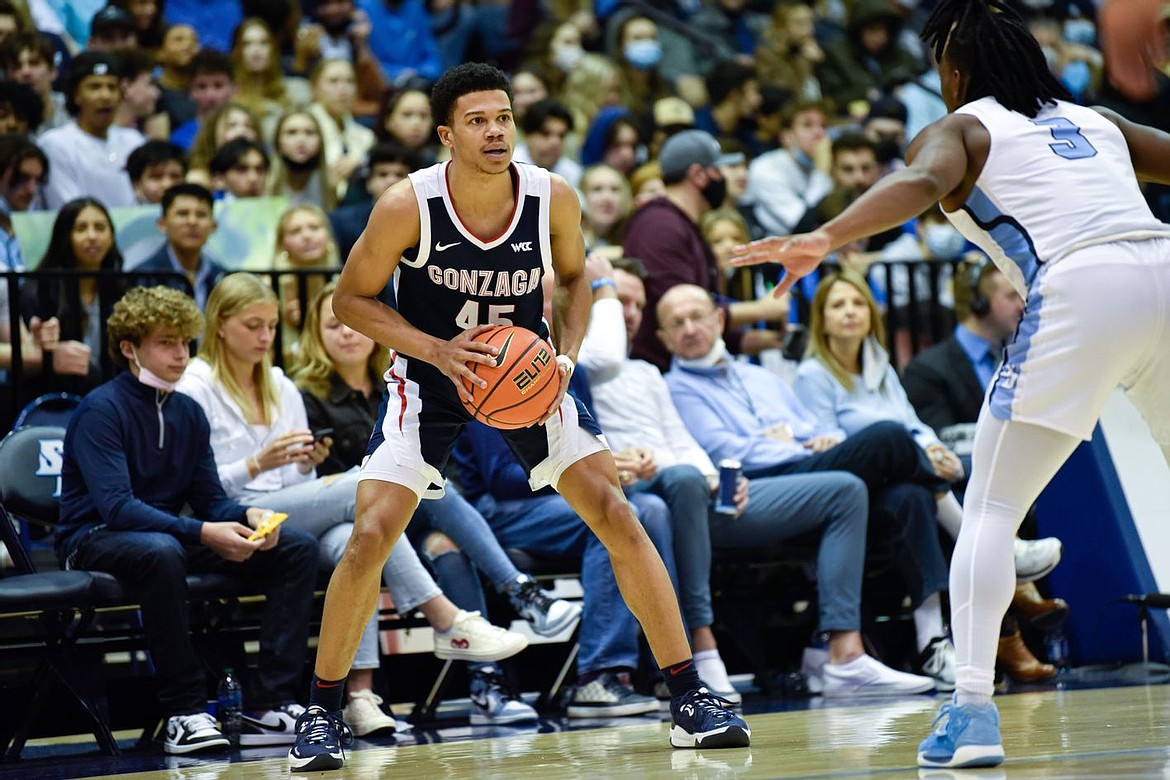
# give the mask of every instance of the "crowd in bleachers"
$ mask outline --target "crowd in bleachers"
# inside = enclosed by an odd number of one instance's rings
[[[723,697],[736,698],[715,640],[709,581],[713,549],[762,548],[814,533],[820,611],[804,669],[831,695],[953,687],[953,658],[945,627],[946,546],[962,514],[949,489],[965,479],[962,425],[974,422],[970,405],[950,415],[957,390],[930,372],[941,356],[968,356],[982,385],[1020,314],[1019,301],[938,210],[837,254],[835,265],[774,299],[777,268],[732,268],[730,248],[756,238],[807,231],[831,219],[903,160],[910,139],[946,111],[932,60],[916,33],[933,4],[888,0],[514,0],[0,0],[0,271],[27,272],[0,278],[0,425],[6,432],[21,406],[48,392],[125,394],[132,400],[144,366],[135,350],[166,326],[199,342],[186,374],[155,386],[194,399],[182,413],[206,420],[214,470],[198,477],[221,484],[207,519],[244,521],[243,506],[292,514],[280,546],[290,561],[318,544],[323,567],[334,565],[352,529],[357,467],[384,390],[385,352],[332,315],[332,283],[382,192],[410,173],[442,160],[428,88],[446,69],[468,60],[498,63],[512,78],[517,160],[556,172],[578,191],[593,294],[593,322],[582,353],[582,387],[613,447],[623,485],[676,583],[701,676]],[[558,495],[533,495],[497,434],[474,425],[456,451],[462,485],[420,510],[411,535],[431,572],[406,548],[388,562],[384,579],[400,609],[420,607],[440,636],[471,644],[473,719],[494,724],[536,717],[504,684],[497,663],[524,643],[475,615],[486,610],[478,571],[543,633],[557,634],[577,612],[547,596],[503,554],[502,546],[581,559],[585,594],[577,685],[569,715],[629,715],[658,707],[628,675],[638,666],[637,625],[621,600],[603,548]],[[1107,58],[1118,39],[1099,39],[1095,0],[1019,0],[1052,70],[1075,97],[1170,129],[1163,75]],[[866,655],[858,632],[867,528],[892,544],[913,612],[919,656],[910,675]],[[165,708],[178,719],[167,749],[194,750],[221,743],[197,714],[202,701],[173,604],[159,587],[143,608]],[[80,423],[67,437],[62,563],[121,566],[131,545],[122,537],[97,544],[85,529],[111,523],[99,489],[82,500],[69,492],[68,478],[115,480],[84,448],[110,445]],[[359,734],[393,728],[368,677],[378,661],[371,627],[351,677],[347,719]],[[245,732],[261,745],[302,713],[289,679],[263,678]],[[264,262],[210,242],[228,209],[266,199]],[[152,207],[161,239],[131,259],[119,248],[121,209]],[[707,511],[721,459],[742,461],[738,517]],[[150,528],[228,557],[268,554],[231,540],[212,543],[178,519]],[[1020,579],[1035,580],[1060,553],[1054,539],[1016,543]],[[1003,635],[1021,680],[1055,674],[1029,654],[1010,620]],[[201,482],[176,485],[153,509],[173,513]],[[123,300],[131,288],[170,286],[179,298]],[[1025,587],[1018,596],[1024,616],[1052,606]],[[264,637],[275,648],[305,641],[288,627]],[[1147,192],[1156,215],[1170,215],[1165,189]],[[304,595],[311,584],[289,580],[283,593]],[[306,620],[283,604],[272,619]]]

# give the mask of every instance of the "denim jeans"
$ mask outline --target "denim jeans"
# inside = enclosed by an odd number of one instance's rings
[[[858,477],[842,472],[826,472],[815,474],[750,479],[748,505],[738,517],[711,511],[710,527],[713,546],[720,549],[765,548],[806,533],[820,531],[816,560],[816,571],[819,602],[819,631],[851,631],[860,629],[860,606],[867,531],[867,499],[865,485]]]
[[[351,534],[356,513],[357,470],[353,469],[333,478],[316,479],[269,492],[246,492],[237,497],[240,502],[290,514],[281,528],[297,528],[318,537],[320,544],[319,567],[332,570],[341,559]],[[399,538],[383,568],[383,579],[392,596],[397,610],[405,613],[443,593],[419,560],[408,539]],[[377,619],[376,613],[364,629],[353,667],[360,669],[379,667]]]
[[[448,536],[487,578],[498,591],[505,593],[522,574],[507,556],[485,519],[452,485],[448,484],[443,498],[436,500],[422,500],[411,521],[410,528],[412,538],[421,539],[430,530],[438,531]]]
[[[582,558],[583,611],[580,634],[580,653],[577,661],[578,673],[582,675],[614,667],[636,668],[638,660],[638,623],[622,599],[605,547],[560,495],[542,495],[521,499],[498,501],[486,494],[477,501],[477,508],[489,524],[502,546],[520,549],[537,554]],[[652,494],[633,495],[630,500],[649,536],[675,580],[669,512],[664,502]]]
[[[932,471],[924,455],[902,423],[883,420],[867,427],[826,451],[798,461],[786,463],[752,476],[806,474],[828,471],[846,471],[861,478],[869,490],[870,537],[884,536],[883,541],[893,546],[895,560],[916,607],[925,598],[948,588],[947,564],[938,539],[935,494],[949,490],[949,485]]]
[[[697,468],[687,465],[678,465],[661,470],[651,479],[639,481],[626,489],[630,496],[645,492],[657,495],[666,502],[672,525],[674,562],[676,566],[681,609],[688,629],[692,630],[712,625],[714,618],[711,600],[710,580],[712,533],[708,518],[711,505],[711,493],[707,480]]]
[[[156,673],[156,685],[162,710],[166,716],[203,712],[206,706],[205,676],[190,639],[186,575],[197,572],[217,572],[239,577],[266,595],[259,642],[263,661],[259,663],[246,698],[249,709],[261,709],[295,701],[301,690],[301,679],[307,655],[308,625],[317,573],[317,542],[308,532],[283,527],[276,548],[255,554],[243,563],[228,562],[207,547],[187,546],[168,533],[139,531],[119,531],[102,528],[87,535],[78,546],[73,564],[74,569],[107,572],[122,581],[140,606],[144,630]]]

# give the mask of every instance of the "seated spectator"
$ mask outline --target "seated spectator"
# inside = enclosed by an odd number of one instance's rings
[[[521,67],[512,74],[511,80],[513,93],[512,104],[514,114],[517,124],[522,127],[525,115],[529,107],[538,102],[551,97],[548,81],[542,70],[533,64]]]
[[[259,143],[262,139],[260,120],[253,112],[242,104],[233,100],[223,104],[209,112],[194,138],[190,148],[190,160],[188,180],[206,186],[210,185],[210,162],[220,148],[229,141],[240,138]]]
[[[118,60],[122,100],[115,113],[113,125],[137,130],[152,139],[167,140],[170,135],[169,120],[165,113],[158,112],[158,103],[161,93],[153,78],[154,60],[150,55],[140,49],[121,49],[114,52]]]
[[[308,13],[314,24],[320,28],[320,33],[304,47],[303,64],[298,66],[294,61],[293,72],[303,75],[309,73],[319,60],[338,59],[351,62],[356,72],[356,99],[352,110],[354,115],[367,117],[375,114],[387,85],[379,64],[370,47],[369,41],[372,29],[368,14],[356,8],[355,0],[327,0],[313,3]],[[297,46],[297,54],[303,47]]]
[[[428,83],[437,80],[442,71],[440,53],[432,33],[427,9],[421,0],[406,0],[391,4],[381,0],[357,0],[357,7],[366,13],[372,26],[370,45],[387,79],[395,86],[402,87],[416,77]]]
[[[295,701],[308,650],[308,625],[316,576],[317,544],[310,535],[292,528],[278,529],[260,540],[247,541],[267,512],[229,499],[218,479],[206,417],[194,400],[173,392],[188,363],[190,343],[201,331],[202,318],[193,301],[178,292],[162,288],[136,288],[116,305],[108,326],[111,356],[125,370],[86,398],[72,418],[65,436],[60,519],[55,546],[64,568],[108,572],[123,581],[138,604],[154,670],[160,706],[166,720],[164,751],[182,754],[230,745],[206,710],[207,686],[203,668],[191,644],[185,576],[207,570],[241,577],[261,588],[265,596],[259,644],[263,659],[244,698],[250,708],[243,720],[242,745],[266,744],[291,734],[303,708]]]
[[[365,167],[368,171],[362,179],[362,187],[367,197],[358,199],[354,193],[355,187],[351,185],[349,203],[339,206],[329,213],[329,221],[337,244],[339,257],[343,263],[366,226],[374,204],[385,190],[422,166],[420,155],[394,142],[379,142],[371,148]]]
[[[291,206],[281,214],[277,224],[273,268],[277,270],[295,269],[302,270],[322,269],[323,273],[310,275],[282,275],[279,285],[283,324],[282,340],[287,366],[291,364],[297,352],[303,321],[304,302],[308,303],[340,268],[337,246],[331,231],[328,218],[319,208],[309,205]]]
[[[887,541],[913,604],[921,670],[935,679],[938,690],[954,690],[953,647],[945,635],[940,594],[947,586],[947,569],[937,534],[935,494],[947,489],[948,481],[938,476],[903,424],[886,421],[875,423],[846,438],[837,425],[825,425],[812,414],[780,378],[764,368],[732,360],[719,337],[725,317],[702,288],[684,284],[670,290],[659,303],[659,334],[674,357],[666,379],[673,399],[690,432],[715,462],[727,458],[739,461],[748,479],[843,470],[862,478],[869,495],[869,539]]]
[[[321,60],[314,69],[310,80],[313,100],[309,107],[321,130],[325,163],[336,186],[336,195],[339,201],[345,197],[348,181],[352,173],[364,163],[368,152],[375,142],[374,132],[355,121],[352,113],[356,92],[356,79],[353,65],[347,60]]]
[[[437,161],[437,137],[428,94],[423,90],[407,88],[387,91],[375,122],[375,132],[378,141],[397,143],[421,156],[420,167],[426,167]]]
[[[122,279],[103,277],[74,278],[46,276],[28,280],[23,294],[25,319],[31,323],[34,317],[46,322],[55,317],[60,324],[59,342],[50,347],[50,356],[37,386],[37,395],[49,392],[68,392],[83,394],[100,384],[102,374],[102,328],[125,289]],[[96,199],[83,198],[64,204],[57,215],[47,249],[37,267],[41,270],[122,271],[122,256],[115,242],[113,223],[106,208]]]
[[[188,82],[187,93],[195,109],[194,116],[186,122],[173,126],[171,140],[186,150],[191,150],[195,139],[203,123],[213,110],[233,99],[237,89],[232,63],[224,54],[213,49],[204,49],[195,54],[190,61],[190,76]]]
[[[134,23],[127,12],[111,3],[98,10],[91,19],[89,37],[85,45],[86,51],[105,52],[114,52],[121,49],[136,48],[138,45]]]
[[[661,168],[656,159],[637,167],[628,178],[633,200],[632,210],[636,210],[649,201],[655,198],[664,196],[666,191],[662,177]]]
[[[797,396],[823,427],[839,427],[848,437],[881,420],[891,420],[903,424],[923,451],[936,475],[953,484],[965,480],[965,467],[958,455],[940,441],[934,430],[919,419],[909,401],[884,346],[884,327],[877,304],[864,279],[852,271],[835,271],[822,278],[813,301],[807,357],[799,369],[794,388]],[[1033,543],[1017,540],[1017,569],[1027,574],[1029,562],[1039,557],[1047,558],[1044,568],[1051,569],[1060,558],[1060,541],[1052,538]],[[963,511],[950,489],[938,495],[938,520],[952,538],[957,538]]]
[[[799,99],[813,101],[821,99],[821,89],[815,73],[816,66],[824,60],[824,53],[815,36],[816,16],[812,7],[802,2],[778,2],[773,5],[770,23],[761,34],[756,47],[756,69],[762,83],[785,89]]]
[[[641,133],[633,113],[623,107],[615,106],[603,108],[595,115],[586,130],[580,153],[581,163],[588,168],[598,164],[605,164],[619,171],[623,177],[633,170],[638,161],[639,153],[643,151]]]
[[[573,125],[572,116],[564,105],[552,98],[546,98],[532,104],[525,113],[523,118],[516,120],[525,140],[516,144],[512,158],[518,162],[529,162],[561,176],[573,187],[579,189],[581,184],[582,168],[579,163],[565,155],[565,140]]]
[[[904,21],[900,5],[893,0],[859,0],[850,7],[845,38],[825,46],[825,59],[817,65],[815,72],[824,96],[833,101],[843,112],[851,113],[850,104],[859,101],[871,102],[891,92],[900,85],[915,78],[925,68],[914,55],[903,47],[899,40]]]
[[[610,20],[610,25],[617,27],[615,45],[611,54],[621,73],[621,104],[646,112],[655,101],[676,91],[670,80],[684,75],[676,71],[667,77],[663,64],[665,49],[659,37],[660,31],[656,22],[636,10],[622,20],[616,16]],[[707,101],[701,78],[694,76],[693,58],[685,66],[694,83],[688,90],[679,85],[679,93],[693,105],[701,105]],[[680,45],[672,48],[672,53],[677,54],[676,48],[689,48],[693,56],[693,47],[686,47],[685,38],[678,36],[673,42]]]
[[[862,131],[867,138],[874,142],[877,161],[880,167],[879,178],[889,173],[905,167],[905,151],[909,139],[906,134],[907,116],[907,108],[896,97],[884,96],[870,103],[868,111],[862,124]]]
[[[45,192],[48,206],[55,209],[79,197],[98,198],[110,208],[135,205],[134,190],[125,171],[128,154],[147,140],[138,130],[114,126],[113,120],[121,99],[118,64],[112,55],[96,52],[83,52],[71,61],[67,92],[67,108],[75,119],[42,135],[39,142],[51,164]]]
[[[199,35],[195,29],[185,24],[172,24],[167,27],[162,39],[162,44],[155,56],[159,68],[158,83],[161,92],[159,104],[160,109],[168,115],[170,128],[177,128],[197,116],[196,107],[188,93],[194,57],[200,52]]]
[[[680,283],[697,284],[714,293],[721,291],[717,261],[698,227],[703,215],[723,203],[726,187],[720,167],[742,161],[743,154],[724,154],[713,136],[700,130],[686,130],[672,136],[664,143],[659,159],[666,188],[666,196],[648,202],[630,217],[623,246],[624,255],[641,259],[647,268],[646,288],[648,299],[647,315],[635,340],[632,355],[652,363],[664,371],[670,366],[669,354],[656,334],[659,325],[651,307],[668,289]],[[744,324],[766,320],[785,322],[788,310],[779,311],[775,300],[766,298],[760,301],[723,303],[729,310],[731,323],[724,335],[734,351],[752,354],[782,345],[779,332],[771,330],[741,330]]]
[[[293,99],[289,94],[281,67],[280,54],[268,24],[259,18],[248,18],[241,22],[233,31],[230,57],[236,84],[234,99],[252,111],[261,121],[263,127],[268,128],[281,113],[301,101]]]
[[[43,123],[43,107],[40,99],[30,86],[10,81],[0,81],[0,134],[17,134],[29,136]]]
[[[293,205],[308,204],[329,212],[336,204],[336,187],[325,161],[321,129],[315,117],[307,109],[294,109],[281,116],[276,125],[273,138],[273,152],[267,194],[287,197]]]
[[[209,164],[212,187],[217,196],[226,199],[260,197],[264,195],[270,165],[267,152],[259,142],[243,137],[237,137],[225,143],[216,151]]]
[[[33,128],[33,132],[38,136],[46,131],[63,125],[69,121],[69,114],[66,108],[64,95],[53,88],[58,76],[58,70],[55,64],[56,52],[51,42],[38,32],[13,34],[0,49],[0,65],[7,79],[31,87],[41,100],[43,109],[43,118],[41,123]]]
[[[580,153],[586,131],[602,109],[622,106],[622,78],[619,67],[608,57],[587,52],[567,74],[561,90],[555,95],[570,111],[574,118],[573,130],[567,141],[568,153],[576,159],[580,159]]]
[[[184,274],[194,291],[194,299],[201,308],[205,306],[209,295],[226,270],[205,254],[203,250],[216,227],[213,211],[214,199],[210,191],[200,185],[186,182],[175,185],[164,193],[161,201],[162,213],[158,221],[159,230],[167,236],[167,242],[160,250],[137,266],[136,271],[174,271]],[[182,290],[182,284],[172,278],[164,278],[159,283]]]
[[[0,213],[11,218],[11,212],[23,212],[45,209],[41,189],[47,180],[48,172],[48,159],[42,150],[24,134],[2,134],[0,138]],[[11,259],[13,250],[19,252],[19,244],[12,242],[7,253]]]
[[[566,710],[569,718],[620,717],[658,711],[656,699],[636,693],[630,681],[630,674],[638,665],[638,622],[623,602],[606,549],[565,500],[549,486],[533,494],[524,470],[498,430],[473,421],[468,423],[457,443],[454,454],[466,496],[485,518],[502,547],[522,549],[536,555],[582,558],[581,580],[584,593],[576,687]],[[667,507],[656,495],[636,494],[629,500],[669,571],[674,571],[670,521]]]
[[[110,0],[109,5],[119,8],[129,15],[133,24],[137,46],[142,49],[152,54],[161,46],[166,26],[163,16],[163,3],[156,0]]]
[[[731,140],[745,146],[751,145],[754,126],[754,118],[760,106],[759,80],[753,67],[737,60],[724,60],[716,63],[706,75],[705,82],[710,104],[695,112],[695,126],[712,134],[720,141]]]
[[[127,160],[126,169],[131,181],[139,204],[156,204],[161,203],[163,195],[167,190],[183,181],[187,171],[186,155],[180,147],[168,141],[150,140],[131,152]]]
[[[628,491],[650,490],[667,500],[675,526],[674,551],[679,570],[680,600],[691,636],[700,677],[719,690],[732,690],[710,628],[713,619],[709,582],[710,549],[764,548],[809,532],[821,532],[816,561],[820,615],[819,631],[829,634],[827,665],[822,673],[825,696],[880,695],[921,692],[935,687],[932,680],[899,673],[864,655],[860,632],[860,601],[866,530],[866,502],[863,482],[845,472],[741,480],[745,490],[734,516],[716,511],[711,500],[718,487],[718,474],[710,459],[686,429],[660,373],[651,364],[630,359],[612,347],[628,343],[639,328],[645,302],[644,269],[638,261],[622,257],[612,270],[613,285],[598,286],[590,329],[581,352],[581,364],[587,371],[599,422],[618,455],[632,448],[645,454],[624,483]],[[626,337],[616,319],[620,307]],[[605,302],[616,294],[616,306]],[[613,343],[598,345],[608,335]]]
[[[818,102],[794,101],[784,110],[780,140],[783,147],[756,157],[749,165],[749,180],[743,203],[753,207],[755,219],[769,235],[790,235],[808,210],[820,202],[832,190],[832,181],[816,165],[818,150],[826,141],[826,120],[829,115],[825,106]]]
[[[598,163],[585,170],[581,177],[580,186],[583,198],[582,219],[582,229],[588,250],[621,244],[627,221],[632,211],[632,197],[628,181],[620,171],[603,163]]]
[[[269,284],[251,274],[231,274],[218,283],[207,303],[207,324],[197,356],[176,388],[197,401],[210,425],[210,443],[220,480],[228,497],[290,514],[284,526],[305,531],[321,541],[321,564],[330,570],[342,556],[353,529],[358,481],[356,471],[329,478],[317,475],[316,468],[330,455],[332,436],[315,437],[309,427],[304,404],[296,387],[280,369],[272,366],[269,356],[278,320],[277,301]],[[490,625],[479,615],[460,612],[441,592],[422,566],[408,541],[401,539],[382,570],[397,609],[406,614],[418,607],[436,628],[435,647],[451,657],[467,660],[499,660],[520,651],[527,643],[521,638]],[[362,657],[348,677],[349,721],[361,735],[396,728],[393,720],[377,709],[381,701],[372,691],[372,670],[379,667],[377,616],[373,616],[362,637]]]

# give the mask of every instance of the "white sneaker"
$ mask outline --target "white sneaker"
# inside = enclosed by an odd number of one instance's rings
[[[1052,537],[1036,540],[1022,540],[1017,537],[1014,541],[1014,553],[1016,577],[1018,583],[1032,582],[1049,574],[1058,565],[1062,555],[1062,543],[1058,538]]]
[[[343,720],[350,728],[355,736],[362,737],[379,732],[393,733],[397,731],[397,722],[380,708],[384,700],[371,690],[362,690],[349,693],[349,700],[343,711]]]
[[[919,665],[923,675],[932,678],[935,683],[935,690],[942,692],[950,692],[955,690],[955,650],[952,642],[948,637],[934,638],[920,656]]]
[[[695,662],[696,670],[700,678],[708,689],[716,695],[736,705],[742,705],[742,695],[735,689],[728,676],[725,665],[717,650],[713,651],[699,651],[702,652],[714,652],[714,657],[704,657],[700,660],[696,653]]]
[[[240,742],[241,747],[270,745],[293,744],[296,739],[296,722],[306,708],[295,702],[276,707],[268,710],[258,717],[242,716]]]
[[[221,749],[229,747],[229,740],[218,728],[215,720],[209,713],[201,712],[196,714],[172,716],[167,720],[164,742],[164,751],[168,754],[183,754],[216,748]]]
[[[800,672],[805,678],[808,692],[812,694],[821,694],[824,690],[824,671],[829,658],[828,652],[825,648],[805,647],[803,651]]]
[[[528,643],[526,637],[493,625],[483,618],[478,611],[470,612],[459,610],[450,629],[446,632],[434,631],[435,655],[441,659],[450,659],[479,662],[491,662],[508,658],[524,649]]]
[[[824,685],[823,694],[826,698],[839,697],[867,697],[917,694],[934,690],[935,682],[932,678],[900,672],[886,666],[870,656],[864,654],[844,664],[827,663],[824,668]]]

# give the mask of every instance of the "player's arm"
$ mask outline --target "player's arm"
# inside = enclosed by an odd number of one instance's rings
[[[908,166],[881,179],[837,217],[811,233],[788,237],[770,237],[736,248],[732,263],[737,266],[779,262],[787,271],[773,291],[775,297],[787,292],[797,280],[811,272],[834,250],[866,237],[903,224],[960,188],[969,173],[968,133],[973,125],[980,127],[978,120],[962,115],[950,115],[926,127],[912,142],[907,154]]]
[[[486,388],[486,382],[468,369],[467,362],[478,362],[493,366],[496,349],[475,341],[476,336],[492,326],[485,325],[465,331],[450,341],[444,341],[413,326],[397,311],[381,302],[377,297],[389,282],[404,252],[420,241],[420,216],[412,185],[408,179],[396,183],[379,198],[375,205],[366,228],[355,243],[338,281],[332,304],[338,319],[382,345],[432,364],[452,380],[461,399],[472,400],[463,380]]]
[[[963,125],[970,120],[962,116],[951,115],[926,127],[913,141],[907,151],[907,167],[881,179],[841,214],[820,228],[829,237],[830,251],[901,225],[925,211],[959,187],[968,172],[968,156]]]
[[[550,233],[553,270],[555,274],[552,310],[552,331],[557,351],[558,375],[560,383],[559,392],[542,417],[541,424],[557,414],[568,387],[572,371],[588,326],[593,296],[585,268],[584,238],[580,226],[581,214],[579,201],[575,191],[559,175],[551,174]],[[566,357],[573,362],[568,364],[562,357]]]
[[[1119,127],[1126,141],[1135,171],[1140,180],[1170,185],[1170,134],[1157,129],[1130,121],[1113,111],[1104,107],[1094,106],[1093,109]]]
[[[550,223],[552,263],[555,274],[554,298],[552,307],[553,323],[553,335],[558,354],[567,355],[575,362],[587,329],[592,302],[592,293],[585,269],[585,255],[584,238],[580,227],[581,213],[579,200],[574,190],[560,176],[550,175],[552,182]]]

